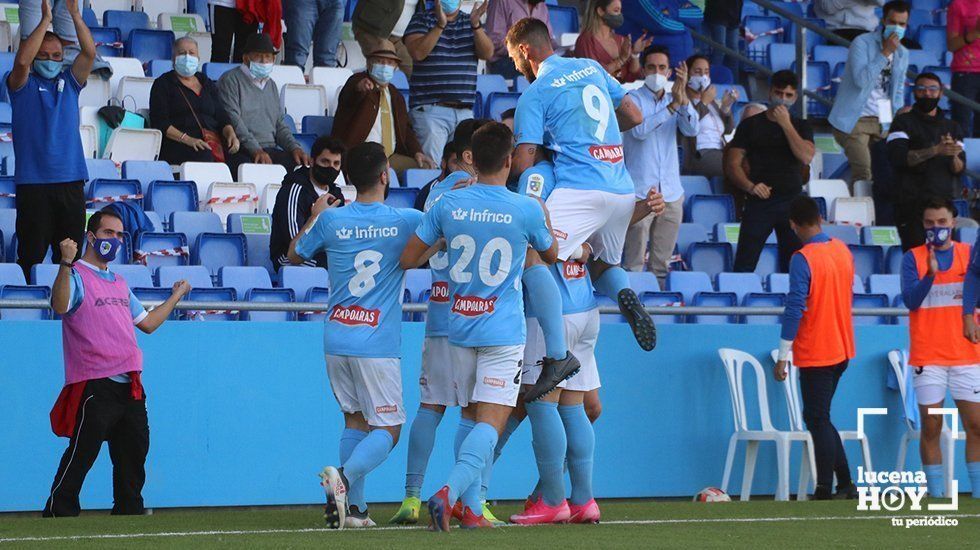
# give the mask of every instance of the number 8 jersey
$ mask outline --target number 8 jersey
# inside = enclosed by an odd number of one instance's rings
[[[450,295],[449,340],[452,345],[463,347],[504,346],[525,344],[525,330],[521,279],[528,244],[538,251],[545,251],[552,245],[553,238],[546,224],[542,208],[536,200],[516,194],[501,186],[479,184],[444,194],[425,215],[417,231],[418,238],[432,246],[441,237],[446,239],[449,265],[449,291]]]
[[[325,210],[306,234],[296,244],[296,254],[308,259],[322,251],[327,253],[330,293],[324,339],[325,354],[359,357],[401,357],[401,328],[404,273],[399,264],[401,253],[421,221],[422,213],[413,209],[392,208],[381,203],[362,203],[354,202],[344,207]]]

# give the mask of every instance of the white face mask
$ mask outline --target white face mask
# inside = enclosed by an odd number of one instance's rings
[[[698,76],[692,76],[689,80],[689,87],[693,90],[700,92],[706,90],[710,86],[711,82],[710,77],[706,75],[700,75]]]
[[[659,92],[667,86],[668,79],[665,75],[658,73],[648,75],[645,79],[645,85],[655,92]]]

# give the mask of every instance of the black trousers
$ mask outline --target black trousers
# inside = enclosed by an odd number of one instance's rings
[[[72,261],[76,260],[82,252],[85,229],[85,208],[84,187],[82,182],[28,185],[17,185],[15,202],[17,213],[15,228],[18,240],[17,261],[24,271],[26,280],[30,281],[30,271],[32,266],[42,262],[46,254],[48,247],[52,247],[52,257],[54,264],[61,261],[59,243],[66,238],[72,238],[78,245],[78,253]]]
[[[212,6],[212,24],[213,34],[212,53],[211,62],[228,63],[230,57],[232,63],[241,63],[245,44],[248,35],[256,33],[258,29],[258,24],[246,24],[242,19],[241,13],[236,9],[223,6]],[[234,41],[234,50],[232,58],[232,45]]]
[[[793,253],[800,249],[802,244],[789,225],[789,206],[796,195],[773,197],[767,200],[746,200],[743,210],[737,250],[734,261],[734,272],[754,272],[768,236],[775,230],[779,249],[779,271],[784,273],[788,272],[789,261]]]
[[[912,248],[925,244],[925,231],[922,220],[922,209],[920,204],[910,203],[900,203],[896,209],[896,220],[897,228],[903,252],[905,252]]]
[[[832,486],[835,472],[839,486],[851,483],[850,472],[845,452],[838,432],[832,423],[830,413],[832,401],[840,379],[849,364],[847,360],[834,366],[799,368],[799,376],[803,407],[802,414],[807,428],[813,438],[818,485]]]
[[[145,511],[141,493],[145,480],[145,461],[149,447],[149,432],[145,400],[134,400],[131,396],[130,384],[114,382],[108,379],[98,379],[87,382],[78,413],[75,430],[62,457],[42,514],[46,517],[78,516],[80,512],[79,495],[85,477],[96,460],[103,442],[107,442],[113,467],[113,502],[112,515],[140,515]]]

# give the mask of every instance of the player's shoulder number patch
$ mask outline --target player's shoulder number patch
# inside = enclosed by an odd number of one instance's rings
[[[541,198],[544,188],[544,177],[540,174],[532,174],[528,176],[527,195]]]

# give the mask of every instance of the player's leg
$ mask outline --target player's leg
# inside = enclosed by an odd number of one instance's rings
[[[837,445],[837,449],[835,457],[834,471],[836,478],[837,485],[836,492],[838,498],[842,497],[848,499],[858,499],[858,493],[857,488],[852,480],[851,473],[845,449],[844,450],[843,442],[835,425],[831,421],[831,427],[833,431]],[[843,365],[835,366],[833,382],[831,400],[836,392],[840,380],[847,367],[847,361]]]
[[[342,433],[339,446],[340,452],[340,465],[345,462],[356,447],[368,434],[368,424],[361,414],[349,357],[326,354],[325,358],[328,378],[333,393],[344,416],[345,429]],[[344,528],[348,511],[348,487],[340,483],[340,476],[336,467],[327,465],[319,475],[326,497],[324,516],[328,528],[337,529]]]
[[[940,415],[929,415],[928,409],[942,406],[946,396],[948,385],[948,368],[927,366],[925,367],[914,367],[913,384],[920,413],[920,456],[926,478],[929,495],[936,498],[945,497],[945,490],[942,461],[942,452],[940,442],[944,418]]]
[[[595,389],[586,393],[584,397],[584,408],[590,422],[594,424],[602,414],[602,406],[599,394],[599,390]]]
[[[980,498],[980,392],[980,366],[950,367],[950,387],[953,398],[957,405],[966,435],[966,463],[968,475],[970,480],[973,498]]]

